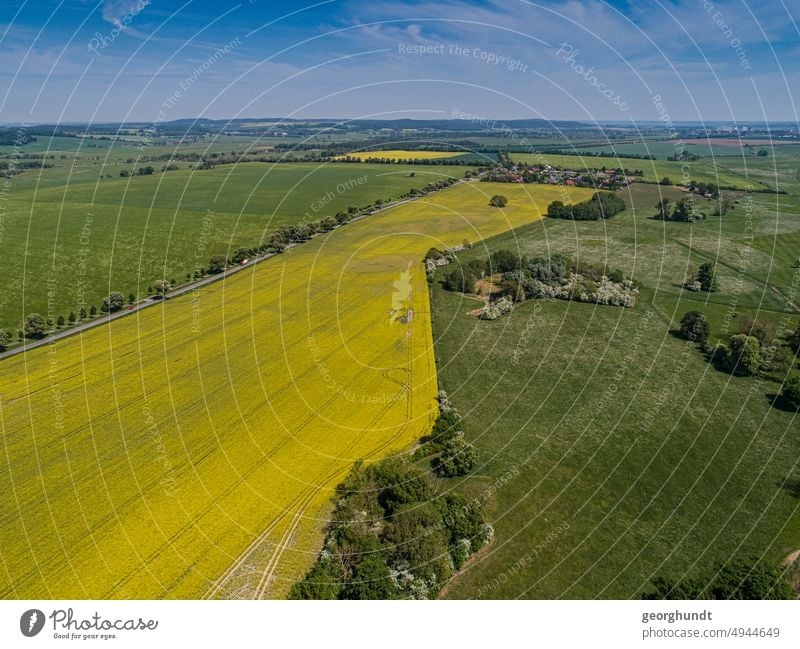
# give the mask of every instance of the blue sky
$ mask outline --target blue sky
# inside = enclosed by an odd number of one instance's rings
[[[0,3],[0,77],[0,122],[119,121],[157,122],[189,117],[254,117],[443,118],[458,113],[501,119],[655,120],[665,113],[674,120],[798,120],[798,106],[791,90],[800,88],[800,4],[795,0],[649,0],[645,2],[559,0],[535,2],[516,0],[418,2],[395,0],[333,0],[329,2],[233,2],[136,0],[38,2]]]

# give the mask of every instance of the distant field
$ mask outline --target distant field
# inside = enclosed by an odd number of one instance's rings
[[[699,352],[671,334],[684,312],[695,309],[709,315],[713,339],[725,339],[732,331],[722,329],[728,307],[775,322],[788,316],[793,328],[800,319],[773,290],[786,291],[789,263],[797,258],[800,217],[795,196],[783,197],[785,210],[775,215],[774,197],[756,196],[748,214],[741,202],[728,216],[693,225],[649,220],[662,187],[634,185],[630,196],[636,207],[603,222],[568,222],[545,219],[489,240],[481,249],[458,254],[462,261],[505,247],[533,256],[563,252],[586,261],[622,270],[643,284],[639,303],[631,309],[555,301],[528,301],[494,323],[468,315],[475,301],[433,286],[433,328],[440,384],[465,417],[467,436],[480,449],[482,462],[474,475],[451,484],[478,496],[492,495],[487,505],[497,542],[448,586],[447,598],[638,598],[652,576],[667,573],[679,578],[735,556],[760,555],[775,564],[800,546],[800,502],[789,484],[800,479],[797,462],[800,450],[796,416],[770,405],[780,385],[767,376],[763,382],[717,372]],[[721,290],[708,297],[680,290],[688,270],[719,255]],[[751,225],[758,243],[745,266],[740,262]]]
[[[480,240],[540,218],[549,202],[565,195],[560,187],[466,183],[345,226],[194,295],[177,298],[110,325],[4,361],[0,382],[2,426],[8,470],[0,476],[2,570],[0,596],[7,598],[168,598],[280,596],[308,568],[320,547],[333,489],[358,458],[373,459],[406,448],[428,430],[435,414],[436,364],[432,354],[427,284],[421,261],[426,249]],[[503,192],[510,201],[505,210],[488,206],[489,196]],[[569,190],[568,201],[589,197],[589,190]],[[412,307],[410,323],[399,320]]]
[[[365,159],[372,157],[393,159],[401,161],[420,159],[427,159],[450,158],[464,155],[465,151],[422,151],[400,150],[370,150],[368,151],[355,151],[347,155],[358,158]]]
[[[771,143],[767,140],[747,140],[711,138],[712,139],[689,139],[681,141],[670,141],[656,140],[640,142],[630,142],[599,145],[582,145],[576,142],[571,146],[577,151],[595,151],[615,154],[623,157],[627,155],[652,155],[659,159],[664,160],[669,156],[673,156],[683,147],[687,152],[704,157],[754,157],[760,149],[772,150],[772,146],[792,146],[791,144],[779,141]],[[744,144],[750,144],[750,147],[743,147]]]
[[[667,176],[673,183],[679,184],[693,180],[700,182],[712,183],[727,187],[745,188],[749,185],[756,189],[767,189],[766,185],[758,181],[728,170],[711,162],[704,160],[689,163],[675,162],[663,160],[649,160],[633,158],[607,158],[603,157],[562,155],[541,153],[542,154],[511,154],[512,160],[533,163],[544,163],[568,169],[583,170],[588,168],[613,167],[619,166],[633,170],[640,170],[644,172],[643,180],[657,183]]]
[[[67,169],[46,170],[41,173],[59,180],[36,191],[16,180],[8,201],[0,250],[5,260],[6,289],[0,297],[0,327],[16,332],[25,315],[31,312],[47,313],[49,280],[55,284],[50,304],[53,319],[78,311],[81,294],[88,305],[100,306],[102,298],[112,290],[144,296],[148,285],[160,277],[181,280],[199,264],[204,266],[213,254],[231,254],[239,245],[258,246],[281,224],[320,220],[352,205],[363,206],[380,198],[388,200],[435,180],[465,173],[461,167],[428,167],[346,164],[280,164],[244,163],[197,172],[175,171],[164,174],[77,182]]]

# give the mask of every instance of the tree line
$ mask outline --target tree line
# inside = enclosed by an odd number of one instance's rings
[[[589,200],[574,204],[565,204],[561,201],[554,201],[547,207],[547,217],[576,220],[601,220],[609,218],[626,209],[625,202],[618,196],[611,192],[596,192]]]
[[[455,491],[442,480],[447,477],[467,475],[474,467],[478,458],[474,448],[463,440],[463,421],[443,391],[439,396],[440,413],[433,428],[413,456],[389,458],[367,465],[359,462],[337,490],[337,503],[321,554],[304,578],[293,586],[289,596],[293,599],[338,599],[343,600],[434,599],[444,584],[464,563],[469,556],[492,540],[493,529],[484,519],[481,501]]]

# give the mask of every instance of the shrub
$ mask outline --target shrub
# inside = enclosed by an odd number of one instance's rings
[[[473,445],[466,442],[464,438],[464,433],[459,431],[446,443],[440,457],[434,461],[434,469],[437,474],[446,477],[454,477],[466,475],[476,466],[478,459],[477,451]]]
[[[253,256],[253,252],[250,248],[244,247],[238,247],[235,251],[231,259],[232,263],[237,264],[248,259]]]
[[[700,283],[701,290],[711,292],[718,290],[715,274],[715,266],[709,262],[705,262],[699,267],[696,281]]]
[[[29,338],[43,338],[47,331],[47,323],[44,317],[37,313],[31,313],[26,318],[24,325],[24,333]]]
[[[447,290],[468,293],[474,293],[475,284],[479,278],[473,269],[467,265],[462,267],[453,269],[445,274],[444,279],[444,286]]]
[[[505,249],[501,249],[492,254],[490,258],[489,268],[490,272],[495,273],[497,272],[502,273],[510,272],[516,270],[520,265],[520,259],[513,251]]]
[[[208,274],[217,274],[222,272],[226,269],[227,265],[227,260],[225,256],[221,254],[212,256],[209,260],[208,269]]]
[[[724,564],[717,564],[711,572],[698,577],[678,580],[665,576],[656,577],[651,582],[654,587],[653,591],[643,594],[642,599],[649,600],[699,599],[712,600],[788,600],[797,598],[783,576],[775,569],[756,558],[732,559]]]
[[[510,312],[513,308],[513,302],[511,298],[507,296],[500,297],[500,299],[485,307],[481,313],[480,318],[486,320],[494,320],[505,314]]]
[[[707,340],[710,332],[710,327],[704,315],[697,311],[689,311],[682,317],[680,325],[680,332],[683,338],[704,344]]]
[[[800,376],[796,375],[790,377],[785,381],[782,389],[781,396],[786,404],[796,409],[800,409]]]
[[[726,364],[727,370],[736,375],[751,375],[756,373],[761,365],[762,359],[761,348],[756,338],[742,334],[738,334],[731,337],[727,350]]]
[[[160,279],[155,281],[153,285],[157,294],[163,295],[165,296],[172,288],[172,283],[168,280],[164,279]]]
[[[113,313],[122,309],[125,303],[125,298],[122,293],[115,291],[109,294],[103,301],[101,308],[103,312]]]

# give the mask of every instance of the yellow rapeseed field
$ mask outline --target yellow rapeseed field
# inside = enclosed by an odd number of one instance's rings
[[[394,159],[400,161],[419,159],[449,158],[464,155],[470,153],[467,151],[421,151],[399,150],[376,150],[374,151],[356,151],[346,155],[353,158],[359,158],[362,160],[369,158],[381,158]],[[338,156],[343,158],[348,156]]]
[[[550,200],[589,197],[587,190],[472,182],[388,210],[336,230],[192,295],[181,297],[81,335],[1,362],[0,416],[4,468],[0,480],[3,522],[0,526],[0,592],[4,598],[121,598],[280,597],[311,563],[323,537],[333,489],[357,458],[374,459],[406,448],[427,431],[435,415],[437,389],[425,275],[420,259],[428,248],[479,240],[540,217]],[[489,208],[488,197],[499,192],[510,198],[506,209]]]

